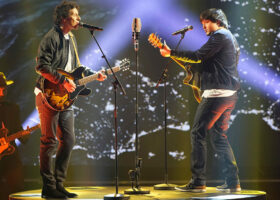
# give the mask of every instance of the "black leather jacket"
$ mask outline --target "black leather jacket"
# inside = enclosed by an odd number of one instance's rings
[[[186,62],[193,63],[197,63],[201,62],[201,88],[202,90],[211,89],[220,89],[239,90],[240,86],[239,76],[237,71],[237,67],[239,56],[239,49],[238,44],[235,38],[228,29],[219,29],[211,34],[209,39],[199,50],[195,51],[171,51],[171,56],[179,60]]]
[[[70,48],[72,55],[72,69],[78,68],[77,59],[74,50],[73,43],[70,37],[69,40],[65,39],[65,38],[61,30],[58,26],[54,26],[43,38],[40,43],[38,51],[36,71],[40,75],[37,81],[36,87],[42,89],[40,85],[41,85],[42,76],[43,77],[52,82],[57,84],[62,83],[65,79],[64,75],[58,73],[56,69],[65,69],[68,60],[69,44],[70,42]],[[75,37],[73,36],[74,41],[77,48]]]

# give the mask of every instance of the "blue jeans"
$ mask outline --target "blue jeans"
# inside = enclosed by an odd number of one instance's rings
[[[203,98],[197,109],[191,134],[192,151],[191,154],[191,163],[192,179],[194,184],[199,185],[206,185],[206,166],[207,152],[206,139],[207,133],[210,134],[211,143],[217,156],[223,163],[223,171],[228,185],[234,185],[239,184],[238,169],[236,161],[231,147],[228,141],[226,133],[228,129],[228,124],[230,117],[230,115],[235,106],[237,99],[237,94],[229,97],[209,98]]]

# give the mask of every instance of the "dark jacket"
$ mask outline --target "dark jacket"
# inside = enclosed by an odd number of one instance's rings
[[[37,81],[36,87],[40,88],[40,83],[42,79],[42,76],[48,80],[56,84],[61,83],[65,80],[65,76],[57,72],[57,69],[65,69],[68,60],[69,44],[70,41],[70,46],[72,57],[72,69],[76,68],[78,64],[74,50],[73,44],[71,38],[68,39],[70,40],[66,40],[61,30],[58,26],[54,26],[44,37],[41,41],[38,51],[36,71],[40,74],[40,76]],[[76,43],[75,37],[73,36],[75,43]]]
[[[195,51],[171,51],[171,56],[181,61],[193,63],[197,63],[201,62],[202,65],[200,77],[201,77],[201,90],[212,89],[221,89],[238,90],[240,87],[239,76],[237,71],[237,67],[239,56],[239,49],[238,44],[235,38],[228,29],[220,29],[211,34],[209,39],[199,50]]]

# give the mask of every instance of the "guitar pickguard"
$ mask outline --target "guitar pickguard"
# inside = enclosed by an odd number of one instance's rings
[[[61,86],[59,90],[57,86],[52,86],[55,85],[49,82],[45,88],[44,93],[44,95],[48,103],[50,104],[51,108],[55,107],[58,110],[63,110],[69,107],[73,104],[73,101],[69,99],[69,93],[63,88]]]

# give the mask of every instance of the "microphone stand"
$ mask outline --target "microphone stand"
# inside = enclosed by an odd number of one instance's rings
[[[115,132],[115,194],[109,194],[104,196],[104,200],[121,200],[125,199],[126,200],[130,198],[128,195],[119,194],[118,191],[118,141],[117,122],[117,87],[119,86],[124,96],[126,93],[120,82],[116,76],[105,55],[96,38],[93,33],[94,33],[94,30],[92,29],[91,28],[90,32],[92,36],[99,48],[102,54],[102,58],[104,58],[106,62],[112,73],[115,80],[112,82],[114,89],[114,120],[115,128],[114,126]]]
[[[167,148],[167,103],[166,96],[167,98],[166,92],[167,86],[166,81],[167,83],[167,77],[168,67],[172,60],[169,60],[169,61],[166,65],[159,80],[158,81],[156,87],[156,89],[163,80],[164,82],[164,123],[164,149],[165,155],[164,164],[165,166],[164,183],[160,184],[154,185],[154,189],[157,190],[175,190],[176,185],[168,183],[168,176],[167,157],[167,153],[168,155]],[[176,50],[177,50],[179,46],[185,35],[185,32],[183,32],[182,34],[181,32],[181,37],[175,49]]]
[[[139,158],[138,152],[139,150],[139,146],[138,127],[138,77],[139,59],[138,52],[139,46],[137,42],[135,49],[136,69],[136,103],[135,107],[136,119],[136,127],[135,146],[135,170],[129,170],[128,174],[131,182],[131,189],[128,189],[123,192],[126,194],[148,194],[151,192],[148,190],[142,189],[139,183],[139,180],[142,163],[142,158]],[[141,33],[134,32],[134,34],[139,34]]]

